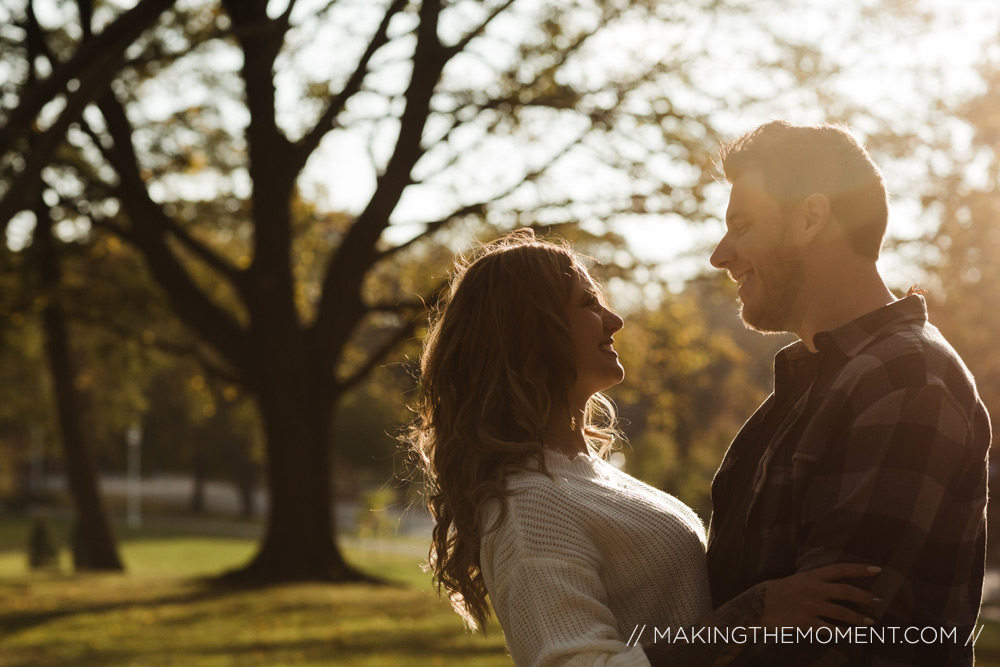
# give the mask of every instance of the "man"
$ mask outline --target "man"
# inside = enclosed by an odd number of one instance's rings
[[[972,665],[973,651],[968,639],[978,617],[984,572],[987,457],[991,436],[989,419],[969,370],[936,328],[928,323],[924,298],[914,292],[897,301],[875,267],[889,215],[883,178],[867,152],[844,128],[770,122],[722,148],[722,165],[732,189],[726,216],[727,230],[710,260],[738,283],[742,319],[748,327],[764,332],[793,332],[801,339],[776,354],[774,392],[736,435],[715,477],[708,554],[714,602],[718,606],[756,584],[836,562],[872,563],[883,568],[866,586],[882,600],[870,612],[876,620],[866,643],[803,641],[793,645],[758,642],[744,650],[737,662],[756,664]]]

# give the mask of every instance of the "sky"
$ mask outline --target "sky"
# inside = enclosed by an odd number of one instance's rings
[[[662,94],[694,110],[710,112],[716,125],[732,138],[769,119],[778,117],[801,123],[821,122],[848,105],[860,110],[854,130],[861,140],[870,129],[865,114],[892,119],[898,133],[911,132],[934,114],[923,106],[928,93],[953,102],[976,92],[982,84],[974,71],[984,61],[1000,62],[1000,3],[993,0],[914,0],[901,4],[930,13],[928,22],[897,19],[884,9],[896,0],[807,0],[779,3],[783,10],[762,12],[770,0],[759,0],[751,14],[720,15],[708,20],[690,20],[695,2],[663,4],[683,30],[657,32],[649,23],[625,21],[596,40],[596,55],[566,75],[587,83],[613,76],[639,61],[652,63],[691,48],[695,59],[689,73],[697,88],[664,90]],[[452,182],[409,189],[395,212],[387,238],[399,241],[421,230],[419,223],[504,186],[504,179],[517,183],[518,174],[576,136],[571,121],[542,127],[534,140],[516,146],[497,142],[461,162]],[[294,139],[316,116],[319,107],[302,102],[300,90],[325,72],[337,72],[346,55],[363,47],[377,22],[382,1],[341,0],[336,10],[349,13],[352,30],[345,34],[292,32],[295,68],[280,60],[276,79],[278,120]],[[372,121],[367,132],[337,131],[330,133],[305,170],[299,186],[329,210],[359,212],[374,191],[376,171],[371,162],[384,162],[394,143],[394,124]],[[707,267],[707,250],[721,234],[728,187],[720,183],[708,190],[710,219],[696,225],[678,215],[625,216],[614,221],[637,257],[661,264],[661,275],[677,286],[688,276]],[[613,197],[618,178],[596,161],[593,150],[570,153],[535,190],[535,196],[584,200],[595,195]],[[889,233],[903,239],[919,236],[931,223],[908,193],[918,186],[929,166],[919,155],[902,160],[879,159],[893,195]],[[462,78],[488,85],[489,69],[481,63],[511,58],[511,38],[542,0],[521,0],[491,27],[476,56],[456,63]],[[791,72],[755,66],[755,58],[775,54],[775,37],[809,45],[822,55],[816,66],[837,63],[822,98],[797,82]],[[176,106],[199,104],[210,96],[178,77],[170,84],[149,84],[143,111],[149,118],[166,117]],[[375,59],[385,65],[367,84],[380,91],[402,91],[408,72],[405,63],[407,44],[401,39],[399,45],[384,49]],[[442,33],[457,35],[477,20],[480,3],[470,3],[442,25]],[[886,253],[880,265],[892,283],[904,284],[912,258]],[[355,118],[392,112],[392,104],[368,94],[347,110]],[[239,54],[222,46],[205,52],[219,72],[239,69]],[[236,125],[246,124],[246,113],[238,103],[214,96],[225,118]],[[15,246],[30,234],[31,221],[23,218],[11,225],[7,241]],[[666,177],[678,177],[677,168],[654,153],[648,163]],[[300,0],[293,14],[293,24],[323,4],[321,0]],[[36,2],[41,22],[60,20],[56,3]],[[391,28],[399,34],[412,27],[413,17],[401,15]],[[956,144],[968,143],[968,133],[959,127],[947,129]],[[238,194],[249,194],[249,180],[237,177],[231,185]],[[868,18],[858,23],[852,7],[870,10]],[[287,3],[277,0],[268,8],[272,16],[282,11]],[[205,180],[181,187],[207,188]],[[599,204],[588,215],[600,217]],[[747,104],[747,96],[762,98]]]
[[[836,63],[839,71],[831,77],[826,94],[842,106],[851,105],[881,117],[898,118],[898,132],[907,133],[929,117],[921,108],[929,93],[954,102],[980,90],[976,67],[988,59],[1000,61],[1000,3],[990,0],[917,0],[905,4],[929,13],[930,21],[896,20],[877,8],[885,4],[861,0],[858,4],[875,12],[858,26],[850,0],[801,0],[792,9],[751,17],[737,16],[702,25],[708,47],[692,73],[702,87],[724,98],[730,90],[747,90],[766,98],[762,103],[712,108],[716,123],[734,137],[767,120],[778,117],[801,123],[824,122],[828,111],[812,92],[801,89],[790,74],[755,68],[749,54],[766,53],[773,35],[809,44]],[[686,277],[707,267],[707,249],[721,234],[728,187],[721,183],[709,193],[716,219],[696,226],[677,216],[627,217],[616,222],[637,257],[661,263],[664,275],[676,286]],[[374,173],[357,169],[371,149],[364,136],[341,132],[328,137],[315,161],[317,168],[303,179],[323,189],[332,209],[361,210],[374,187]],[[923,233],[932,222],[921,218],[920,206],[908,195],[926,173],[927,165],[914,156],[911,160],[879,159],[892,195],[890,234],[899,238],[913,238]],[[643,27],[633,25],[611,32],[601,48],[602,61],[638,57],[660,58],[670,51]],[[434,210],[442,194],[432,189],[419,192],[414,188],[398,208],[390,236],[401,240],[421,228],[413,222],[428,219],[427,210]],[[595,185],[585,177],[585,161],[567,169],[562,186],[584,198]],[[911,281],[910,260],[886,253],[880,267],[898,285]],[[863,140],[870,129],[862,112],[854,131]],[[312,63],[327,57],[319,46],[307,52]],[[970,137],[955,127],[953,140],[962,145]],[[497,162],[508,164],[517,159],[504,154]],[[645,44],[646,53],[635,50],[635,44]],[[489,164],[471,167],[488,171]]]
[[[950,0],[916,1],[908,4],[930,13],[931,21],[873,21],[869,28],[859,29],[845,0],[803,0],[791,11],[773,14],[764,20],[769,30],[816,46],[837,64],[838,73],[831,77],[827,95],[872,113],[896,119],[898,133],[914,132],[917,124],[933,116],[926,102],[930,94],[952,103],[982,91],[983,84],[975,69],[987,61],[1000,62],[1000,3],[989,0]],[[797,88],[794,79],[733,66],[740,53],[754,52],[756,35],[746,30],[740,42],[740,25],[730,24],[727,34],[736,36],[723,58],[705,60],[703,79],[725,88],[732,79],[750,80],[771,96],[768,104],[721,109],[716,118],[733,138],[774,117],[805,124],[829,121],[824,109],[809,92]],[[697,229],[677,221],[665,224],[660,220],[639,221],[625,225],[626,233],[636,251],[660,260],[664,247],[685,251],[707,247],[721,236],[728,186],[719,186],[713,207],[720,217]],[[899,160],[876,155],[891,195],[889,236],[897,238],[918,238],[934,221],[922,217],[919,202],[909,195],[926,175],[928,166],[918,155]],[[908,284],[913,277],[911,258],[885,252],[879,266],[895,285]],[[677,263],[680,275],[704,267],[705,252]],[[971,136],[966,128],[954,127],[951,134],[958,147],[967,148]],[[863,142],[875,125],[866,124],[863,114],[851,128]],[[656,238],[684,239],[679,248]],[[885,3],[865,2],[873,8]]]

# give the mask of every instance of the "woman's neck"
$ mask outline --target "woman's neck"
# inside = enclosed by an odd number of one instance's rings
[[[547,423],[543,434],[545,447],[560,452],[568,456],[572,456],[583,453],[587,453],[588,449],[584,431],[584,419],[585,409],[581,407],[568,410],[555,410]]]

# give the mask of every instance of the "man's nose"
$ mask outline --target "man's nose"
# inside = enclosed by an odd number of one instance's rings
[[[729,240],[728,232],[720,241],[716,247],[710,258],[710,263],[716,268],[725,270],[733,258],[733,252]]]

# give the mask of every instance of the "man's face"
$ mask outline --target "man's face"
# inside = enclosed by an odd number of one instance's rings
[[[802,249],[789,240],[789,221],[777,202],[764,192],[762,174],[758,171],[751,171],[737,178],[733,184],[726,219],[727,231],[711,256],[713,266],[727,271],[732,279],[738,283],[742,321],[750,328],[764,332],[796,331],[802,319],[806,272]]]

